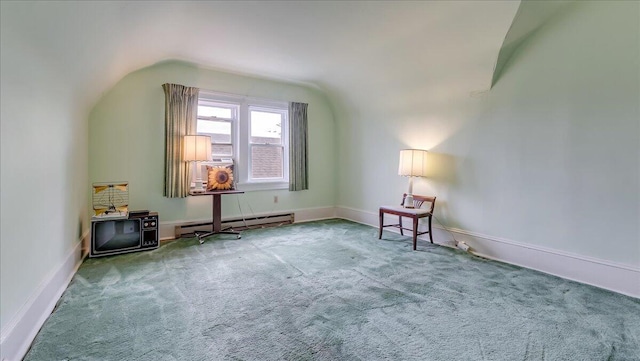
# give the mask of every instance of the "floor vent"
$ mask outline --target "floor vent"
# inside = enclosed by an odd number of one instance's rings
[[[234,230],[240,230],[260,228],[273,227],[281,225],[294,223],[294,213],[284,213],[280,214],[274,214],[251,217],[227,219],[222,219],[222,229],[231,228]],[[212,227],[212,222],[203,222],[190,222],[175,226],[175,238],[188,237],[192,237],[195,231],[211,231]]]

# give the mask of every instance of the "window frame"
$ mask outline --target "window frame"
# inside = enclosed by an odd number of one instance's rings
[[[248,145],[247,152],[248,158],[248,181],[251,183],[265,183],[282,182],[286,180],[288,185],[289,161],[288,152],[289,154],[288,123],[288,108],[276,107],[268,105],[258,105],[253,103],[248,105],[248,126],[247,137],[246,137]],[[282,178],[251,178],[251,170],[253,169],[252,148],[255,145],[282,148],[283,155],[282,174]],[[280,144],[260,143],[255,143],[251,141],[251,128],[252,124],[251,113],[253,111],[280,114],[281,120],[281,131]]]
[[[231,110],[231,118],[225,118],[214,116],[203,116],[197,115],[197,121],[201,120],[208,121],[228,122],[230,125],[230,143],[214,142],[212,137],[212,152],[214,148],[213,144],[224,145],[231,145],[231,156],[227,155],[221,155],[212,154],[213,159],[234,158],[237,156],[237,145],[235,140],[237,137],[237,124],[239,120],[240,107],[236,104],[225,101],[219,101],[201,97],[198,98],[198,106],[202,105],[201,101],[207,105],[210,106],[222,108],[227,108]],[[198,122],[196,124],[196,132],[200,135],[207,135],[211,136],[215,133],[201,132],[197,131]]]
[[[245,191],[254,191],[278,189],[289,189],[289,137],[288,102],[239,96],[237,95],[200,90],[198,105],[202,102],[208,103],[213,105],[218,104],[237,109],[236,118],[231,123],[232,159],[235,167],[234,171],[236,188]],[[251,167],[250,114],[251,110],[265,111],[269,112],[280,113],[282,117],[281,132],[281,142],[278,146],[283,148],[283,178],[251,179],[250,174]],[[227,158],[216,158],[213,163],[221,163]],[[196,132],[205,135],[211,134]],[[202,117],[212,119],[215,117]],[[252,143],[260,145],[262,143]]]

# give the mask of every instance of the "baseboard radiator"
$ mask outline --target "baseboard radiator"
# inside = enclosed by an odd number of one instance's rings
[[[237,230],[241,230],[270,227],[274,227],[286,224],[291,224],[295,222],[294,213],[282,213],[240,218],[222,219],[222,229],[230,228]],[[190,222],[175,226],[175,238],[188,237],[193,236],[195,231],[210,231],[212,228],[212,222],[202,221],[204,222]]]

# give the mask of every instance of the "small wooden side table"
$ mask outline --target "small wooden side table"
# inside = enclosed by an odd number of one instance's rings
[[[221,195],[230,194],[241,194],[245,191],[233,190],[221,190],[219,191],[195,192],[188,193],[192,196],[212,196],[212,231],[203,233],[195,232],[195,234],[200,244],[204,243],[204,238],[208,237],[215,234],[235,234],[239,240],[241,236],[240,232],[226,229],[222,230]]]

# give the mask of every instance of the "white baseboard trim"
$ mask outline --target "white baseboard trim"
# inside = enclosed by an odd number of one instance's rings
[[[375,227],[378,227],[378,214],[376,213],[370,212],[342,206],[338,206],[336,209],[336,217]]]
[[[336,218],[335,207],[317,207],[315,208],[308,208],[289,210],[278,210],[277,213],[287,213],[292,212],[294,215],[295,223],[305,222],[325,219]],[[160,234],[159,235],[161,241],[175,239],[175,227],[183,225],[187,223],[196,222],[211,222],[211,218],[198,219],[160,222],[159,227]],[[268,215],[265,213],[252,215],[258,217]]]
[[[21,360],[26,354],[34,338],[55,307],[62,294],[66,289],[82,262],[83,256],[83,246],[89,238],[88,230],[69,252],[65,260],[44,280],[14,317],[0,330],[0,360],[13,361]]]
[[[480,234],[459,229],[447,229],[455,234],[456,241],[463,241],[470,246],[474,255],[531,269],[627,295],[636,298],[640,298],[640,267],[623,264],[539,246],[525,244],[505,239]],[[337,217],[376,227],[378,227],[378,214],[351,208],[338,206],[335,211]],[[434,243],[449,246],[455,246],[452,236],[441,226],[434,221],[433,230]],[[427,239],[429,235],[423,235],[420,239]],[[391,231],[391,227],[384,230]]]
[[[328,219],[336,218],[336,207],[317,207],[315,208],[297,209],[293,211],[295,215],[295,223],[307,222]]]

